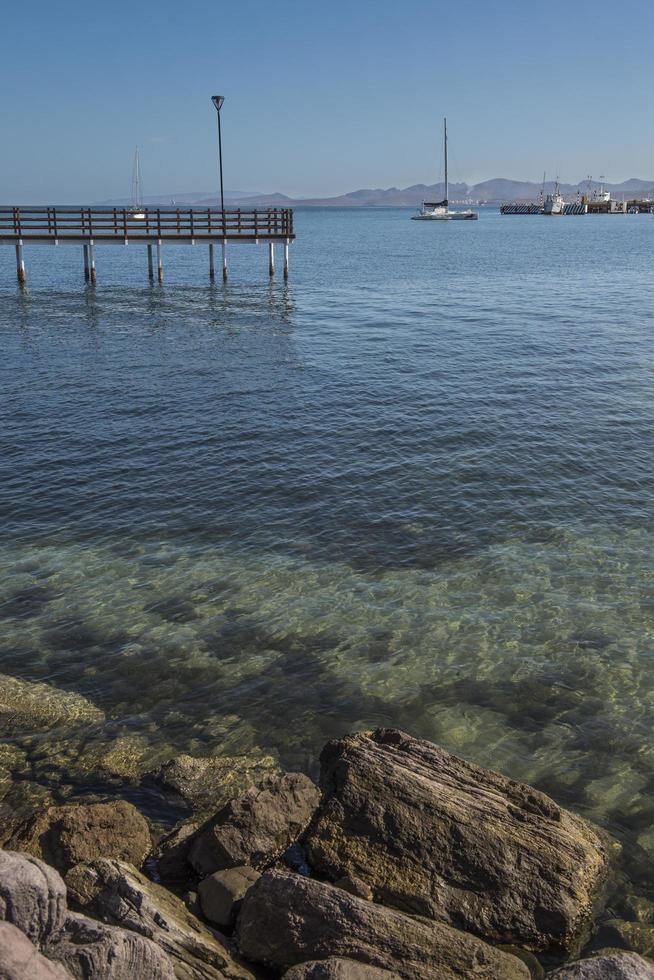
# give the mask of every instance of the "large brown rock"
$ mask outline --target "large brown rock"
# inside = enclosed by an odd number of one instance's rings
[[[190,848],[189,861],[199,875],[206,876],[216,871],[240,865],[250,865],[260,870],[268,866],[282,855],[307,826],[320,800],[320,791],[309,778],[299,773],[291,773],[276,777],[269,777],[240,797],[231,801],[201,830]]]
[[[205,926],[189,912],[179,898],[153,882],[127,864],[118,861],[100,860],[88,865],[80,865],[72,869],[66,877],[69,899],[90,915],[110,924],[120,926],[152,939],[171,959],[177,980],[252,980],[252,973],[233,959],[228,950],[226,940],[217,933]]]
[[[283,980],[397,980],[399,974],[352,960],[336,957],[330,957],[324,960],[314,960],[293,967],[283,975]]]
[[[60,964],[52,962],[42,955],[39,951],[19,929],[7,921],[0,921],[0,980],[71,980],[72,975]]]
[[[529,980],[529,970],[519,959],[495,949],[476,937],[462,933],[443,923],[426,921],[366,901],[335,887],[290,872],[273,871],[265,874],[246,894],[237,923],[237,944],[244,958],[276,970],[283,970],[308,961],[332,956],[354,960],[396,973],[401,977],[413,980],[451,980],[474,976],[478,980]]]
[[[32,856],[3,850],[0,854],[0,920],[7,921],[17,927],[34,945],[41,946],[50,934],[61,928],[67,913],[66,890],[63,880],[56,870]]]
[[[111,803],[49,807],[36,813],[17,829],[8,843],[8,847],[35,855],[65,873],[70,867],[104,857],[124,860],[140,868],[152,847],[148,823],[135,807],[122,799]]]
[[[548,975],[551,980],[654,980],[654,966],[634,952],[619,952],[609,951],[603,954],[568,964]]]
[[[576,951],[607,868],[607,849],[598,832],[581,818],[562,809],[545,795],[525,785],[456,758],[438,746],[389,728],[357,734],[328,743],[321,756],[321,783],[324,793],[323,803],[308,832],[305,844],[311,864],[323,875],[335,881],[347,875],[368,882],[378,902],[442,921],[495,942],[566,954]]]
[[[125,980],[130,977],[136,980],[175,980],[175,973],[169,957],[151,940],[128,930],[104,924],[70,912],[62,930],[54,935],[45,946],[45,952],[49,958],[63,965],[73,977],[83,980],[90,978],[101,980]]]

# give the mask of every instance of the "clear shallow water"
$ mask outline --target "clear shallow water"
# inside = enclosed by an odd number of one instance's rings
[[[98,288],[83,287],[80,248],[26,248],[29,290],[21,295],[14,287],[13,249],[0,247],[0,406],[4,447],[0,459],[0,671],[81,694],[102,710],[106,719],[38,727],[15,736],[16,772],[62,799],[130,779],[175,753],[272,753],[285,765],[314,772],[325,739],[363,725],[394,724],[542,788],[612,830],[626,844],[623,866],[637,891],[654,897],[654,602],[653,423],[654,221],[647,216],[546,219],[483,214],[475,225],[412,223],[406,210],[342,211],[298,211],[289,285],[268,283],[265,249],[231,248],[229,285],[208,286],[203,248],[165,248],[166,285],[149,287],[143,249],[97,248]]]

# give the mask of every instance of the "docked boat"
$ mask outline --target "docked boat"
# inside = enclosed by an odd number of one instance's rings
[[[444,186],[445,196],[442,201],[434,202],[423,202],[421,211],[417,214],[412,216],[412,220],[478,220],[478,213],[469,209],[457,211],[450,210],[448,198],[448,148],[447,125],[446,119],[444,117]]]
[[[544,201],[542,213],[546,215],[553,215],[564,214],[566,206],[563,196],[560,193],[559,183],[557,178],[553,192],[547,194]]]

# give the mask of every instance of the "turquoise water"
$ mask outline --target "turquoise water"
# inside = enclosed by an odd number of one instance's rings
[[[149,287],[143,249],[97,248],[98,289],[83,286],[80,248],[27,247],[28,291],[15,288],[13,249],[0,247],[0,378],[3,449],[0,459],[0,671],[85,698],[65,719],[28,721],[6,738],[7,768],[23,793],[68,798],[118,787],[161,816],[162,800],[135,786],[138,776],[174,753],[263,754],[315,774],[319,750],[327,738],[355,728],[392,723],[541,788],[610,829],[626,844],[623,866],[637,892],[654,895],[654,584],[653,437],[654,221],[648,215],[549,219],[482,214],[478,223],[412,223],[406,210],[298,211],[289,283],[267,281],[267,252],[252,246],[230,249],[230,283],[209,285],[205,249],[165,247],[166,284]]]

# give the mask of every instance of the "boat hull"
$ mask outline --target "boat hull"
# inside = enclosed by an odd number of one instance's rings
[[[450,212],[435,214],[420,214],[412,216],[412,220],[416,220],[433,221],[438,220],[442,221],[459,220],[477,220],[479,215],[475,212],[469,211],[471,212]]]

